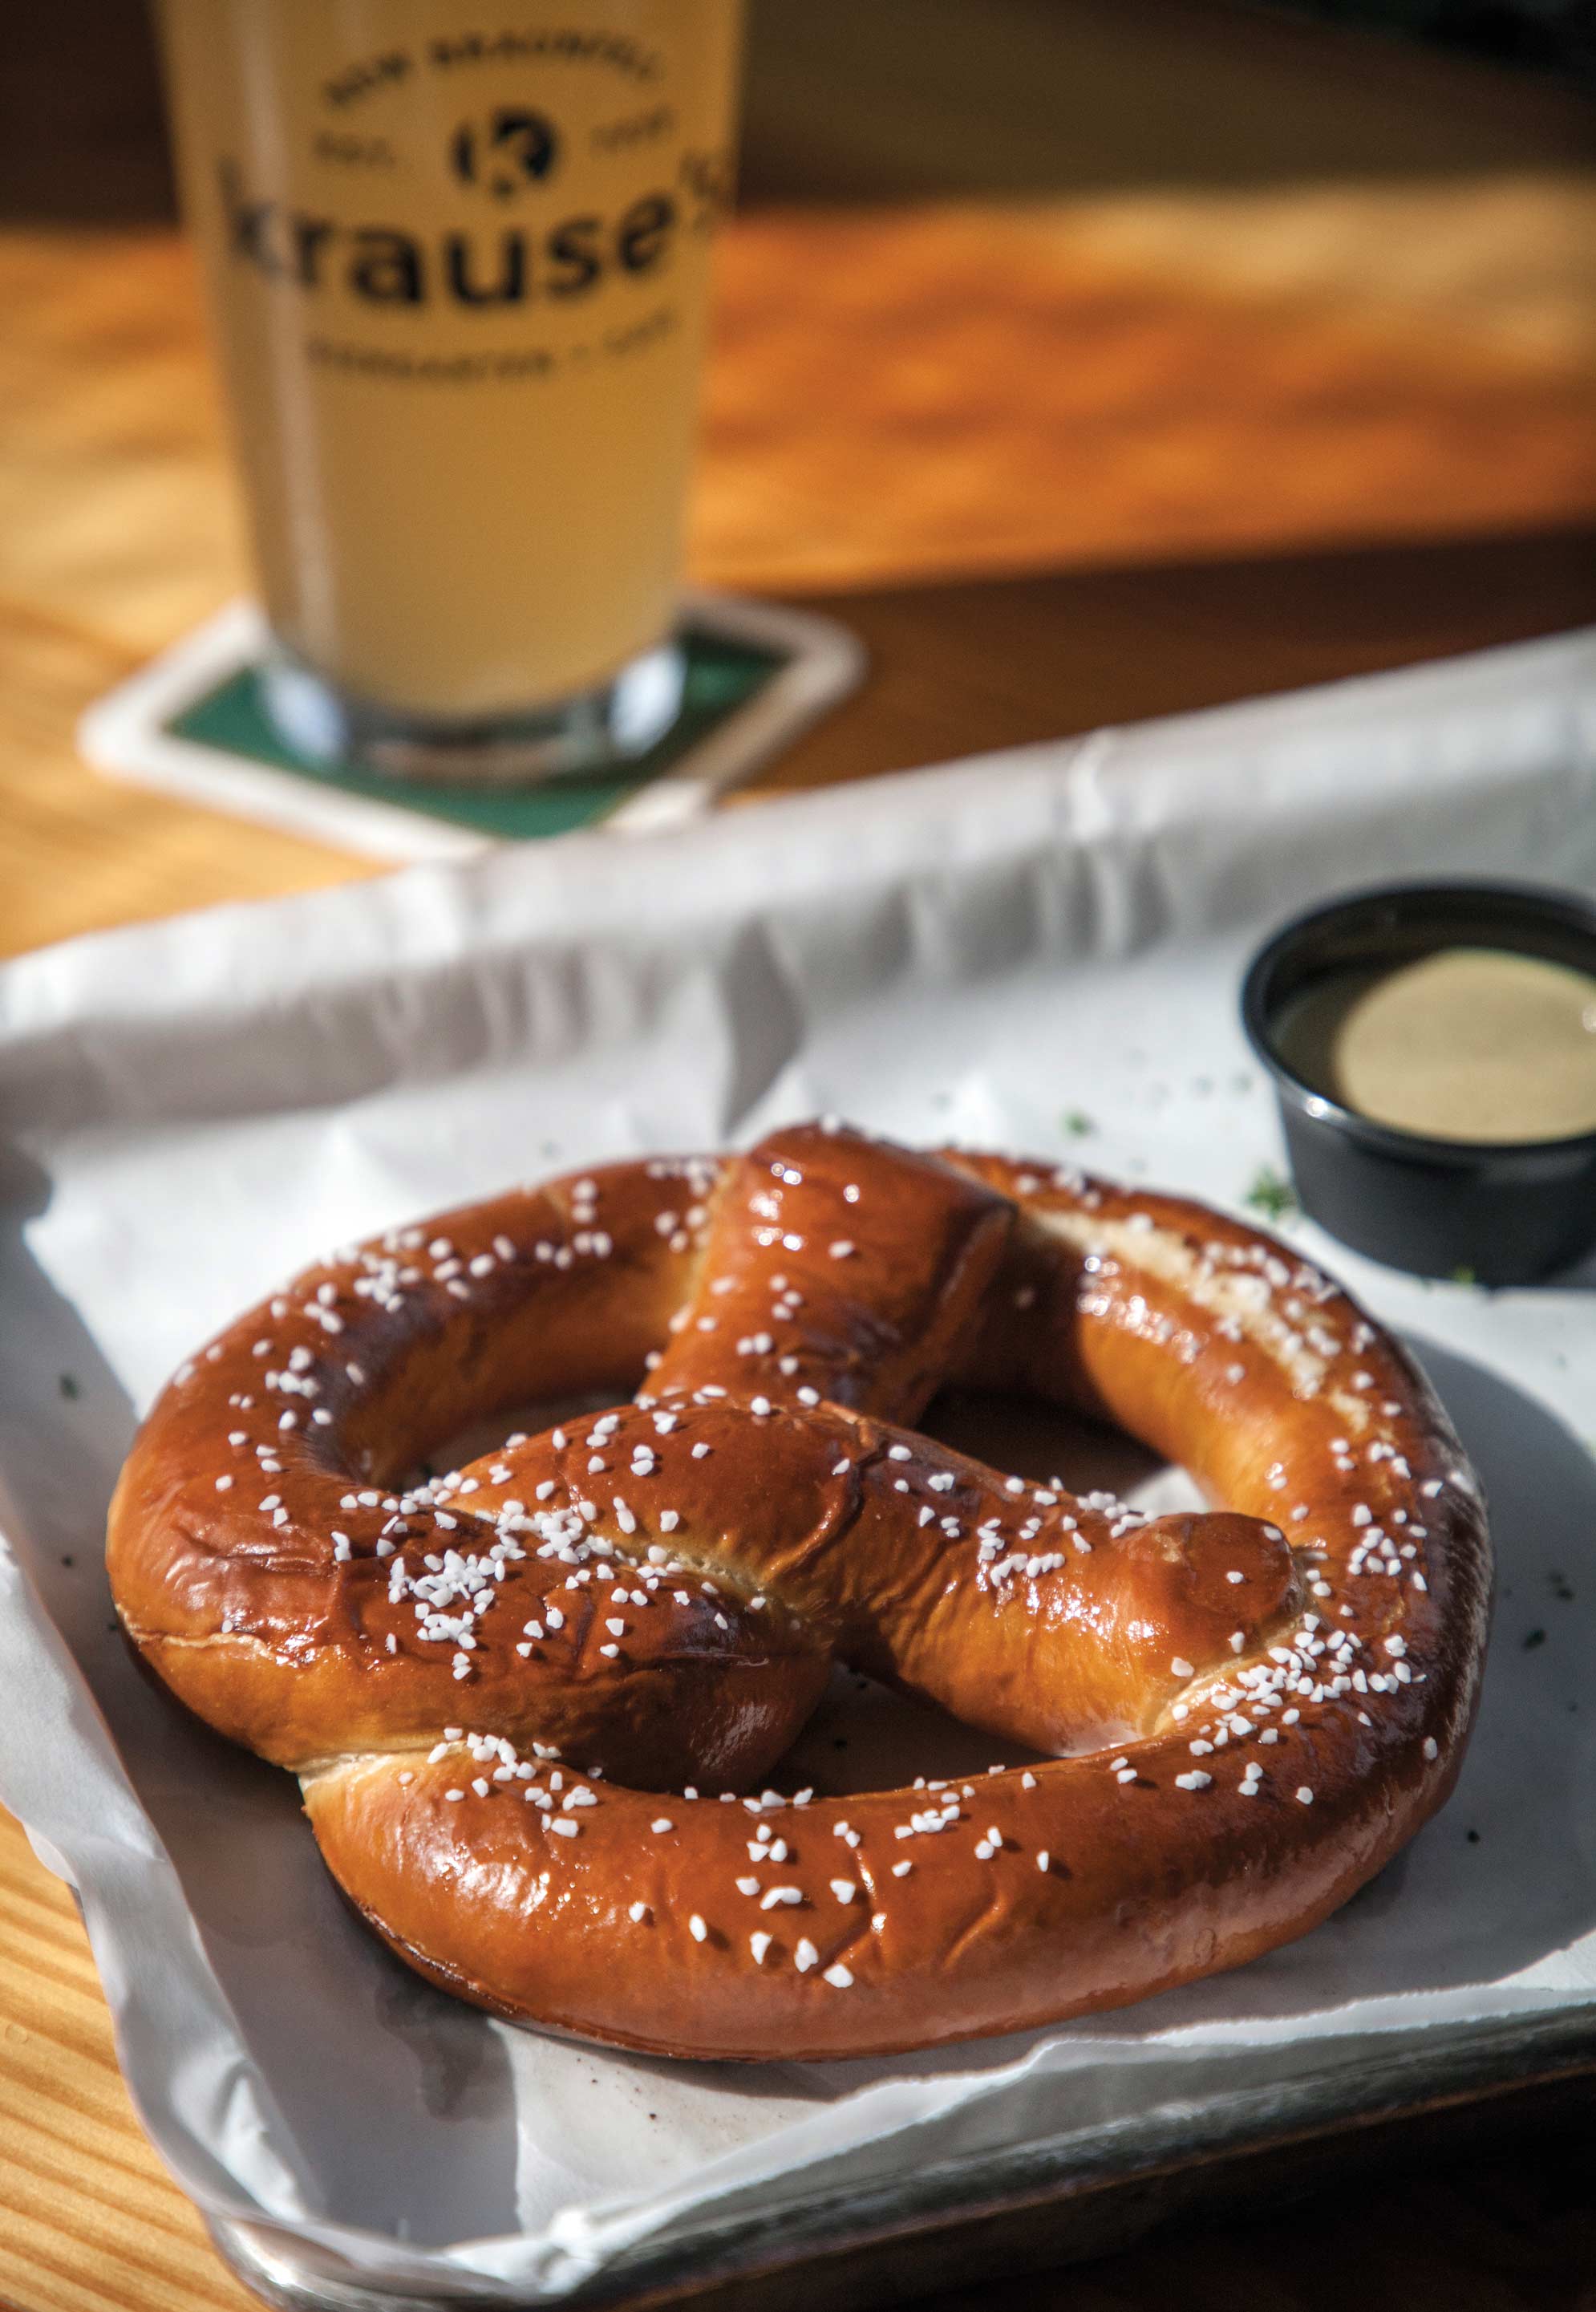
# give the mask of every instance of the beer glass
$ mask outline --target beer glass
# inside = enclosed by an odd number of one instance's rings
[[[162,27],[186,206],[201,249],[274,652],[262,678],[267,712],[296,750],[415,775],[523,778],[646,749],[679,706],[682,661],[671,635],[704,333],[711,239],[731,180],[742,0],[161,0]]]

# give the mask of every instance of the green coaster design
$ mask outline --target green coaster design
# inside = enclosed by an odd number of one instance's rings
[[[437,819],[485,836],[511,840],[545,838],[600,821],[674,766],[765,688],[789,662],[788,655],[690,624],[680,634],[686,659],[682,711],[671,728],[648,754],[615,769],[564,774],[527,787],[434,784],[384,775],[363,768],[310,761],[287,749],[265,717],[254,667],[240,668],[162,724],[168,734],[284,772],[363,801],[374,801]]]

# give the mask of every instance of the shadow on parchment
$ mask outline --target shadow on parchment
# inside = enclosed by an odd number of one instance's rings
[[[351,1913],[320,1862],[292,1778],[225,1742],[188,1714],[140,1666],[115,1621],[102,1562],[105,1510],[136,1423],[133,1406],[82,1320],[31,1255],[25,1230],[48,1206],[50,1183],[32,1160],[0,1143],[0,1462],[8,1537],[79,1670],[110,1730],[129,1778],[178,1874],[206,1955],[292,2140],[288,2153],[308,2206],[342,2221],[416,2240],[449,2240],[517,2230],[515,2125],[503,2042],[474,2010],[433,1992],[386,1951]],[[430,2201],[417,2205],[414,2139],[418,2124],[449,2129],[444,2154],[429,2164]],[[138,1948],[136,1922],[126,1922],[117,1973],[148,1984],[161,1962]],[[191,2126],[220,2125],[216,2113],[188,2109]]]

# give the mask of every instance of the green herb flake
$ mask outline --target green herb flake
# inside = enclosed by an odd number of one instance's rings
[[[1260,1167],[1243,1199],[1246,1206],[1272,1221],[1280,1221],[1296,1213],[1299,1208],[1298,1199],[1291,1182],[1272,1166],[1266,1164]]]
[[[1093,1118],[1082,1109],[1074,1108],[1066,1111],[1061,1119],[1064,1134],[1073,1138],[1082,1138],[1092,1135],[1097,1130]]]

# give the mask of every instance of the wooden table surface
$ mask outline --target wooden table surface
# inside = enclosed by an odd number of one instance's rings
[[[1596,347],[1583,267],[1596,196],[1575,178],[1408,188],[746,217],[728,232],[692,558],[701,579],[824,600],[864,634],[875,670],[861,696],[769,769],[752,797],[1536,633],[1596,617]],[[72,732],[84,705],[238,588],[242,575],[187,254],[166,232],[0,232],[0,951],[222,898],[266,897],[371,871],[333,851],[99,781],[75,758]],[[117,2070],[106,2010],[72,1900],[0,1816],[0,2312],[218,2312],[248,2305],[139,2132]],[[1014,2305],[1324,2308],[1426,2303],[1445,2289],[1461,2308],[1596,2307],[1596,2230],[1587,2147],[1566,2133],[1531,2155],[1466,2159],[1266,2222],[1195,2230],[1011,2291]]]

